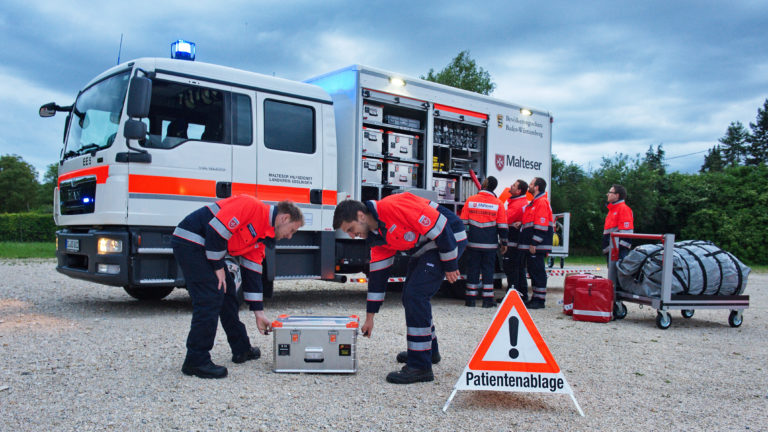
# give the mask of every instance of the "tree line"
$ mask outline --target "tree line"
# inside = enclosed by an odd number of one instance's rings
[[[610,158],[603,158],[600,167],[589,173],[576,164],[564,162],[553,155],[552,178],[552,204],[554,212],[571,212],[570,239],[571,254],[599,254],[606,208],[605,194],[613,183],[626,186],[628,192],[626,202],[633,209],[635,224],[634,231],[638,233],[674,233],[676,240],[698,239],[710,241],[748,263],[768,264],[768,250],[763,243],[768,236],[768,126],[768,98],[763,106],[758,109],[757,118],[748,131],[738,122],[732,122],[724,135],[708,153],[700,172],[694,174],[666,173],[663,146],[649,147],[645,154],[632,157],[620,154]]]
[[[0,156],[0,203],[0,213],[22,213],[27,212],[52,213],[53,192],[56,186],[58,176],[57,169],[57,164],[49,164],[43,176],[42,184],[38,179],[38,172],[32,165],[23,160],[22,156],[7,154]]]

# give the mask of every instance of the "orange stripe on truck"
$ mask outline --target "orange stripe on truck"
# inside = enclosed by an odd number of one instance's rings
[[[216,197],[216,181],[212,180],[207,180],[184,178],[157,176],[141,175],[129,175],[129,193],[135,193],[158,194],[191,196]]]
[[[63,174],[58,177],[58,187],[62,183],[60,182],[75,178],[91,176],[96,176],[97,183],[101,184],[105,183],[107,178],[109,175],[109,165],[100,166],[80,169]]]
[[[140,175],[129,175],[129,193],[193,196],[216,198],[216,181],[186,178]],[[232,196],[242,194],[255,196],[264,201],[276,201],[289,200],[299,203],[310,203],[310,189],[285,186],[262,185],[243,183],[232,183]],[[327,205],[337,205],[337,192],[332,190],[322,190],[322,204]]]
[[[468,110],[453,107],[434,103],[434,108],[438,110],[450,112],[467,116],[470,116],[486,120],[488,119],[488,115]]]

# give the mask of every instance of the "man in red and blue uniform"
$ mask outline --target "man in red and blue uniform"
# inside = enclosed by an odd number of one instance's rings
[[[238,312],[239,306],[234,282],[226,267],[225,256],[239,257],[244,298],[254,313],[260,333],[268,335],[270,322],[263,312],[262,275],[262,263],[266,247],[273,247],[275,240],[288,239],[304,224],[302,212],[290,201],[282,201],[275,206],[266,204],[252,196],[240,195],[209,204],[191,213],[180,222],[173,234],[172,243],[174,256],[183,273],[193,306],[191,325],[186,344],[187,352],[182,369],[183,374],[207,378],[224,378],[227,374],[227,369],[212,362],[210,352],[213,346],[219,319],[220,320],[233,354],[232,361],[238,363],[260,358],[260,349],[251,346],[244,324],[239,319]]]
[[[615,232],[618,233],[633,233],[634,229],[633,218],[633,213],[631,209],[625,202],[627,193],[625,188],[621,185],[613,184],[607,194],[607,203],[608,213],[605,219],[602,246],[604,255],[610,253],[610,234]],[[632,245],[630,239],[622,238],[618,238],[618,257],[620,261],[627,255]]]
[[[528,202],[526,195],[528,188],[528,184],[524,181],[519,179],[508,189],[511,195],[507,203],[506,217],[509,228],[507,240],[507,250],[503,260],[503,268],[507,277],[508,289],[516,289],[524,301],[528,302],[528,292],[527,281],[525,273],[526,266],[525,264],[527,252],[518,249],[518,243],[523,216],[523,211]]]
[[[479,193],[468,198],[461,211],[461,218],[467,230],[468,240],[466,259],[467,268],[466,272],[467,276],[465,298],[465,306],[475,307],[475,303],[482,287],[482,307],[487,308],[496,306],[494,299],[494,273],[496,260],[500,242],[503,255],[506,251],[506,241],[508,228],[506,215],[503,204],[493,192],[498,184],[496,177],[489,176],[483,182]],[[482,273],[482,286],[480,281]]]
[[[371,247],[366,319],[361,329],[364,336],[371,337],[374,325],[374,318],[384,300],[388,278],[397,253],[401,251],[407,252],[410,256],[402,297],[405,312],[407,331],[407,351],[397,354],[397,360],[406,364],[401,370],[389,373],[386,378],[388,382],[400,384],[433,381],[432,364],[441,361],[432,318],[430,299],[439,289],[444,278],[452,283],[459,279],[458,260],[468,243],[463,223],[455,213],[429,200],[406,192],[388,196],[378,201],[365,201],[346,200],[340,203],[335,210],[333,224],[334,229],[340,229],[353,238],[357,237],[366,239],[366,244]]]
[[[524,208],[520,235],[517,248],[523,253],[528,252],[526,263],[532,286],[532,298],[526,305],[528,309],[539,309],[545,307],[547,280],[545,261],[547,254],[551,252],[554,229],[554,221],[551,208],[546,195],[546,180],[536,177],[529,183],[529,190],[533,195],[533,200]]]

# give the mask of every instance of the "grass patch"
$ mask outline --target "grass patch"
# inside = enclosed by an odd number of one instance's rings
[[[55,258],[55,242],[0,242],[0,258],[12,259],[19,258]]]

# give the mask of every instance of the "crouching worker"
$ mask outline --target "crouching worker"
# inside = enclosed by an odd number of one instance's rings
[[[410,256],[402,297],[407,327],[407,351],[397,354],[397,361],[406,364],[401,370],[389,373],[386,378],[389,383],[404,384],[433,381],[432,365],[441,361],[432,318],[430,299],[439,289],[444,277],[453,284],[459,277],[458,260],[466,247],[467,239],[463,223],[455,213],[433,202],[409,193],[402,193],[388,196],[378,201],[361,202],[352,200],[343,201],[336,208],[333,221],[333,229],[340,229],[353,238],[358,237],[363,238],[371,249],[366,318],[361,330],[364,336],[370,337],[374,327],[374,318],[384,300],[388,277],[398,251],[408,251]]]
[[[238,312],[239,306],[234,282],[226,268],[225,255],[239,257],[244,297],[255,316],[258,330],[265,335],[269,333],[271,323],[264,314],[261,276],[265,247],[273,247],[276,240],[289,239],[304,223],[302,214],[296,205],[288,201],[279,202],[276,206],[266,204],[252,196],[240,195],[219,201],[196,210],[184,218],[175,229],[172,241],[174,255],[184,275],[193,306],[191,325],[186,344],[187,352],[182,368],[184,374],[197,376],[201,378],[223,378],[227,376],[226,367],[213,364],[209,353],[213,346],[218,324],[220,320],[233,354],[232,361],[236,364],[260,358],[260,349],[251,346],[245,326],[239,319]]]

